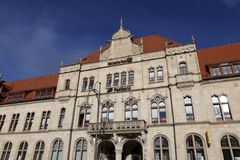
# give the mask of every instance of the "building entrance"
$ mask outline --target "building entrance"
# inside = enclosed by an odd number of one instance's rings
[[[109,141],[104,141],[100,143],[98,147],[98,159],[101,160],[115,160],[115,147],[113,143]]]
[[[122,160],[142,160],[142,145],[138,142],[134,140],[129,140],[131,141],[128,141],[123,145]]]

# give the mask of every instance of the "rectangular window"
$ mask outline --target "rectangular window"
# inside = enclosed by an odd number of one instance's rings
[[[234,71],[236,74],[240,73],[240,64],[236,64],[232,67],[234,67]]]
[[[94,77],[90,77],[89,86],[88,90],[89,89],[93,89],[94,83]]]
[[[24,129],[22,130],[26,131],[29,130],[27,131],[31,130],[31,127],[33,122],[32,122],[34,118],[35,113],[33,112],[31,113],[27,113],[26,121],[25,122]]]
[[[149,81],[154,81],[155,79],[155,77],[154,68],[150,68],[149,71]]]
[[[118,86],[119,82],[119,73],[115,73],[114,76],[114,80],[113,84],[114,86]]]
[[[186,115],[186,119],[189,120],[194,120],[194,116],[193,109],[192,101],[191,97],[187,96],[185,97],[184,98],[184,102]]]
[[[65,117],[65,113],[66,109],[64,108],[62,108],[60,114],[59,123],[58,124],[58,128],[62,128],[63,126],[64,119]]]
[[[9,132],[14,132],[15,131],[19,120],[20,114],[13,114],[9,129]]]
[[[23,101],[24,97],[24,93],[16,93],[18,94],[13,94],[8,97],[8,102],[18,102]]]
[[[107,82],[106,87],[111,87],[112,83],[112,74],[108,74],[107,77]]]
[[[159,108],[160,112],[160,122],[166,122],[166,108],[165,107],[163,108]]]
[[[122,72],[124,73],[121,73],[121,85],[126,85],[126,72]]]
[[[48,120],[49,122],[51,112],[49,111],[46,112],[45,110],[42,114],[41,123],[40,124],[40,128],[38,129],[43,130],[44,130],[48,128]]]
[[[152,123],[158,123],[158,110],[159,109],[156,108],[152,109]]]
[[[134,83],[134,71],[129,71],[128,76],[128,83],[129,85],[133,85]]]
[[[223,66],[222,69],[224,75],[232,74],[233,72],[232,71],[232,67],[230,66]]]
[[[88,82],[88,78],[84,78],[83,81],[82,90],[86,90],[87,88]]]
[[[0,115],[0,133],[1,131],[5,121],[6,115]]]
[[[217,76],[221,76],[221,71],[219,67],[213,67],[215,68],[211,68],[211,73],[213,77]]]
[[[53,89],[49,89],[45,90],[40,90],[36,91],[35,97],[33,98],[37,99],[41,99],[54,97],[53,96]]]
[[[160,65],[157,69],[157,80],[163,80],[163,69]]]

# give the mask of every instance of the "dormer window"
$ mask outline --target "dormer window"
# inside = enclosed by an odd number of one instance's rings
[[[67,79],[65,82],[65,90],[69,90],[70,88],[70,79]]]
[[[225,75],[232,74],[232,72],[233,74],[232,69],[230,65],[225,65],[227,66],[222,66],[223,75]]]
[[[240,73],[240,64],[234,64],[233,68],[234,66],[234,72],[237,73],[235,74]]]
[[[53,97],[53,89],[45,89],[41,90],[37,90],[35,95],[34,99],[42,99],[49,98]]]
[[[179,68],[180,74],[187,74],[187,66],[185,62],[182,62],[179,64]]]
[[[214,77],[217,76],[221,76],[221,72],[220,67],[215,67],[211,68],[212,77],[213,75]]]
[[[224,63],[226,64],[220,64],[212,66],[210,66],[210,72],[212,77],[227,76],[229,75],[240,74],[240,64]]]
[[[16,102],[23,101],[24,97],[24,93],[17,93],[10,95],[8,98],[8,102]]]

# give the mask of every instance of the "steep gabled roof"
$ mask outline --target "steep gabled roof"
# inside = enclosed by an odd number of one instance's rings
[[[163,37],[158,35],[150,35],[148,36],[142,37],[143,45],[143,53],[147,53],[164,50],[165,48],[165,43],[167,42],[169,47],[176,46],[180,44],[176,42]],[[96,51],[90,54],[81,60],[80,64],[94,63],[99,61],[100,53],[99,49],[98,51],[97,49]],[[141,38],[133,38],[133,43],[134,43],[140,46],[141,44]],[[102,52],[106,50],[110,47],[110,44],[109,44],[102,46]]]
[[[225,63],[227,62],[240,61],[240,43],[235,43],[233,44],[226,45],[220,46],[212,47],[198,50],[198,57],[201,74],[203,78],[209,78],[210,76],[210,74],[208,70],[207,71],[207,66],[215,64]]]

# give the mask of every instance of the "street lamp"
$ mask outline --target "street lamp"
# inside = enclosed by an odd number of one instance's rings
[[[94,85],[93,89],[92,89],[88,92],[87,99],[87,104],[89,104],[89,96],[91,92],[94,92],[96,94],[97,100],[97,116],[96,129],[95,134],[96,132],[95,140],[94,155],[94,160],[97,160],[98,152],[97,142],[98,140],[98,136],[99,120],[99,110],[100,104],[101,88],[101,82],[97,81]],[[98,90],[96,87],[98,84]]]

